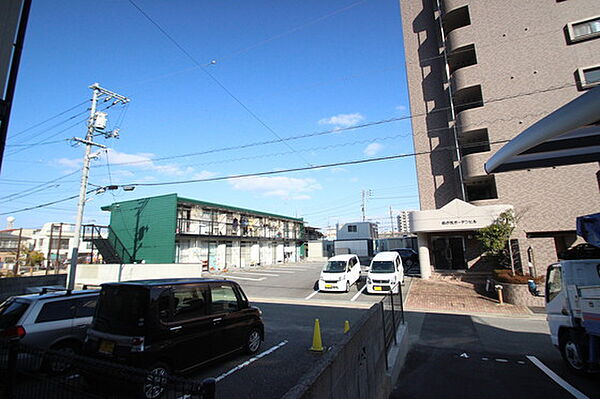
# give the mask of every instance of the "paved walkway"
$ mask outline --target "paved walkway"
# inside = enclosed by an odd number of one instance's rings
[[[454,276],[449,276],[433,275],[430,280],[423,280],[419,278],[414,279],[408,297],[406,304],[406,310],[437,311],[464,313],[488,313],[508,315],[531,315],[532,313],[527,307],[508,304],[500,305],[496,299],[493,299],[477,292],[475,288],[475,283],[463,281],[458,277]]]

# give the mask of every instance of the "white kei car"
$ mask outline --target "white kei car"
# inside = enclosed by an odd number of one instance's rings
[[[358,256],[351,254],[346,255],[338,255],[333,257],[328,260],[321,273],[318,284],[319,288],[319,291],[334,291],[347,292],[350,290],[350,286],[354,284],[360,279],[361,273],[361,266]]]
[[[372,259],[368,275],[367,276],[367,293],[373,294],[390,292],[397,293],[399,292],[399,284],[404,284],[404,270],[401,257],[397,252],[390,251],[388,252],[380,252]]]

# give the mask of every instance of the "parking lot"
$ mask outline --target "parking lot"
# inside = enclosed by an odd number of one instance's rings
[[[314,291],[323,263],[287,263],[277,265],[209,274],[204,277],[224,278],[234,280],[240,284],[254,306],[258,306],[262,310],[265,327],[265,339],[258,353],[254,355],[236,354],[220,359],[187,373],[183,377],[190,380],[200,382],[209,376],[217,379],[216,398],[242,397],[247,398],[279,398],[295,385],[305,373],[312,370],[321,357],[343,337],[345,321],[349,322],[351,330],[368,308],[382,299],[382,295],[367,295],[364,291],[364,281],[360,281],[346,293],[340,292],[323,293]],[[78,371],[74,370],[71,374],[58,376],[41,376],[56,381],[67,381],[71,385],[88,392],[95,393],[88,389]],[[315,319],[319,319],[324,352],[315,352],[310,350],[313,338]],[[40,381],[20,379],[22,386],[42,386]],[[128,392],[117,392],[114,397],[127,397]]]
[[[220,273],[212,273],[207,276],[231,279],[239,283],[252,301],[259,301],[273,303],[295,303],[299,304],[336,306],[356,308],[368,308],[381,299],[381,295],[370,295],[366,293],[364,274],[357,284],[351,286],[349,292],[320,292],[315,289],[323,264],[319,262],[305,263],[293,263],[243,269],[237,269]],[[404,298],[410,287],[411,278],[407,276],[405,286],[402,287]]]

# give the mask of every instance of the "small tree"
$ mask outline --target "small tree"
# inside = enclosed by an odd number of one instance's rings
[[[511,261],[508,248],[508,241],[516,226],[516,218],[512,210],[508,210],[501,213],[495,221],[490,225],[479,230],[477,237],[481,243],[486,254],[494,259],[500,265],[512,264]],[[515,275],[514,268],[511,273]]]
[[[38,251],[32,251],[34,250],[30,251],[27,251],[26,256],[26,265],[31,266],[39,265],[43,262],[45,258],[44,254]]]

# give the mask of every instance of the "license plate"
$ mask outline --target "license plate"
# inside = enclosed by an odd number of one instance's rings
[[[101,353],[108,354],[112,354],[114,350],[115,344],[114,342],[110,341],[102,340],[99,347],[98,351]]]
[[[329,284],[327,284],[326,283],[325,288],[333,288],[333,285]]]
[[[375,286],[374,289],[376,291],[381,291],[382,289],[383,288],[379,286]]]

